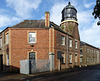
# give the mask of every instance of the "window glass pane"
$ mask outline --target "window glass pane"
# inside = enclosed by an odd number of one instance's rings
[[[70,38],[69,43],[69,47],[72,47],[72,40]]]
[[[2,46],[2,38],[0,38],[0,49]]]
[[[33,34],[29,33],[29,37],[32,37],[32,35]]]
[[[75,62],[77,62],[77,54],[75,54]]]
[[[65,36],[61,36],[61,45],[65,45]]]
[[[35,37],[31,38],[29,38],[29,42],[32,43],[36,42],[35,41]]]
[[[7,66],[9,66],[9,53],[7,53]]]
[[[77,41],[75,41],[75,48],[77,49],[78,48],[77,45]]]
[[[80,57],[80,61],[82,64],[82,57]]]
[[[35,37],[36,35],[36,33],[34,31],[33,33],[29,33],[29,37]]]
[[[34,31],[33,33],[29,33],[29,43],[35,43],[36,41],[36,33]]]
[[[63,56],[63,63],[65,63],[65,54],[61,55]]]
[[[65,54],[63,52],[62,55],[61,63],[65,63]]]
[[[80,48],[80,52],[82,53],[82,48]]]
[[[69,55],[69,63],[72,63],[72,55],[73,54]]]
[[[31,52],[30,54],[29,52],[29,59],[36,60],[35,56],[35,52]]]

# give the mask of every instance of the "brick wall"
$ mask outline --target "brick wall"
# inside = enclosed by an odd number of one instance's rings
[[[67,34],[65,33],[63,33],[59,31],[55,30],[55,69],[58,69],[59,68],[58,64],[59,66],[59,60],[57,58],[57,51],[63,51],[61,52],[65,53],[65,58],[66,56],[65,60],[68,60],[66,61],[65,61],[65,64],[61,65],[61,68],[67,68],[67,64],[66,63],[68,61],[68,68],[69,67],[75,67],[73,66],[78,65],[79,67],[80,63],[80,42],[81,41],[77,40],[78,44],[78,49],[75,49],[75,38],[74,38],[70,36],[68,36],[68,38],[71,38],[73,42],[73,47],[71,48],[70,49],[68,45],[68,59],[67,56],[66,57],[67,53]],[[61,45],[61,35],[65,36],[65,41],[66,41],[65,45]],[[72,64],[69,64],[69,54],[72,54],[73,58],[73,60]],[[75,64],[75,54],[76,52],[78,56],[77,60],[78,60],[77,64]],[[68,43],[69,45],[69,42]]]
[[[21,29],[18,29],[14,28],[16,29],[11,28],[11,66],[14,67],[19,68],[20,66],[20,60],[24,60],[29,58],[28,55],[29,57],[29,52],[34,51],[32,52],[36,52],[36,57],[38,61],[38,59],[42,60],[40,59],[44,60],[42,59],[48,59],[49,55],[48,57],[49,49],[48,51],[49,46],[48,48],[49,44],[49,30],[47,29],[26,29],[22,28],[24,29],[19,28]],[[28,42],[28,32],[36,32],[36,39],[37,37],[36,41],[37,40],[36,44],[34,44],[34,48],[33,46],[32,48]]]

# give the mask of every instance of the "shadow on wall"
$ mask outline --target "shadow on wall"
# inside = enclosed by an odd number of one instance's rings
[[[20,72],[20,68],[12,66],[3,65],[1,69],[0,67],[0,72],[10,72],[19,73]]]

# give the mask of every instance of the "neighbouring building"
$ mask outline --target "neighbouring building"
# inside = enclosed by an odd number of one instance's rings
[[[0,70],[7,71],[18,71],[20,68],[20,60],[30,59],[39,60],[49,60],[49,53],[53,53],[54,55],[54,70],[59,69],[59,68],[63,69],[80,65],[80,39],[78,29],[77,15],[77,11],[70,3],[63,9],[62,14],[62,20],[60,26],[57,25],[49,20],[49,12],[45,12],[45,20],[25,20],[22,22],[10,27],[8,27],[1,32],[0,35]],[[59,65],[60,63],[60,67]]]
[[[100,49],[95,47],[91,45],[81,41],[80,46],[80,62],[81,66],[85,66],[92,65],[100,64]]]

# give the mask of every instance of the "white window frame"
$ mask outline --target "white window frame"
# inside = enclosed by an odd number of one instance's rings
[[[65,45],[65,36],[61,35],[61,45]]]
[[[29,38],[29,43],[32,44],[32,43],[36,43],[36,37],[36,32],[30,32],[28,33],[29,37],[28,40]],[[30,41],[30,38],[34,38],[35,38],[35,40],[34,41]],[[31,37],[30,34],[33,34],[33,36]]]
[[[72,47],[72,39],[69,39],[69,47]]]
[[[9,44],[9,33],[7,33],[6,36],[6,45]]]

